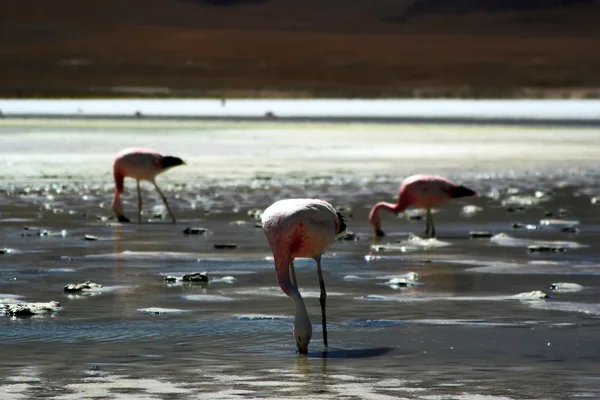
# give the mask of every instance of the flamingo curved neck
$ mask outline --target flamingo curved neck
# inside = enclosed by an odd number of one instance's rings
[[[391,212],[397,214],[402,212],[408,207],[403,205],[399,202],[395,204],[384,202],[378,202],[373,208],[370,214],[369,221],[379,221],[379,212],[383,209]]]
[[[112,208],[114,212],[118,215],[124,214],[123,213],[123,207],[122,202],[120,197],[121,193],[122,192],[116,191],[115,191],[112,204]]]

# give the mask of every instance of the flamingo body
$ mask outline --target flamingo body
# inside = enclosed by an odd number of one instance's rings
[[[129,177],[137,180],[138,198],[138,221],[141,222],[141,213],[142,201],[139,183],[143,180],[152,182],[160,195],[172,218],[175,224],[175,218],[171,210],[167,200],[155,181],[156,176],[175,166],[185,164],[180,158],[171,156],[164,156],[152,149],[142,148],[129,148],[123,150],[117,154],[113,166],[113,172],[115,184],[115,192],[112,204],[112,208],[115,213],[121,222],[130,222],[124,215],[122,203],[120,197],[124,190],[124,178]]]
[[[273,253],[277,279],[280,286],[284,293],[293,299],[296,305],[296,316],[294,324],[294,334],[297,346],[299,352],[305,354],[312,335],[312,327],[302,297],[298,291],[293,264],[293,260],[298,257],[316,259],[321,291],[320,300],[321,304],[324,341],[327,347],[326,318],[325,309],[326,293],[320,265],[321,255],[335,240],[338,235],[345,231],[346,227],[344,219],[331,204],[323,200],[315,199],[289,199],[276,202],[266,209],[262,217],[262,226]]]
[[[476,192],[464,186],[455,183],[445,178],[431,175],[415,175],[405,178],[400,186],[398,194],[398,200],[396,204],[381,202],[377,203],[372,209],[369,216],[369,223],[373,228],[377,237],[385,236],[381,228],[380,210],[384,209],[396,214],[403,212],[410,206],[425,209],[427,210],[427,217],[426,236],[435,237],[435,230],[431,213],[432,208],[439,207],[457,198],[474,196],[478,196]]]

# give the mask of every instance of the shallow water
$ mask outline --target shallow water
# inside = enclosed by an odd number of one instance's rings
[[[117,224],[110,219],[111,173],[95,164],[87,181],[79,178],[72,158],[53,160],[56,176],[26,172],[43,170],[57,148],[66,140],[62,129],[84,144],[87,134],[94,146],[68,142],[92,161],[110,154],[116,143],[102,142],[98,132],[88,126],[38,127],[31,138],[12,123],[3,130],[15,157],[30,154],[27,168],[17,164],[0,192],[0,248],[11,249],[0,260],[0,302],[61,302],[60,312],[26,318],[0,317],[0,398],[107,399],[359,398],[364,399],[559,399],[600,397],[600,347],[600,254],[597,249],[600,232],[598,165],[579,161],[576,149],[586,147],[593,156],[596,130],[576,130],[562,145],[562,153],[511,144],[516,131],[480,127],[501,148],[513,149],[513,162],[481,160],[465,165],[450,156],[427,171],[447,176],[477,190],[483,196],[442,207],[434,216],[439,243],[408,238],[410,234],[423,236],[424,221],[386,215],[382,225],[388,234],[376,249],[366,218],[374,201],[392,199],[403,174],[416,168],[408,164],[392,172],[381,165],[365,170],[358,164],[348,165],[341,156],[352,150],[364,160],[379,157],[376,149],[361,155],[362,141],[349,126],[345,146],[332,145],[343,129],[301,128],[322,135],[324,153],[333,155],[328,164],[308,154],[307,148],[298,148],[297,165],[313,160],[305,172],[270,169],[261,156],[254,159],[252,172],[226,174],[218,179],[204,177],[198,164],[174,170],[159,179],[179,220],[175,225],[153,214],[161,211],[159,196],[144,184],[144,224]],[[322,260],[329,297],[327,305],[330,348],[324,352],[321,332],[317,274],[313,260],[297,260],[298,281],[315,330],[308,357],[296,355],[292,334],[293,304],[278,288],[268,244],[250,211],[261,210],[280,198],[320,196],[345,209],[349,227],[360,240],[336,242]],[[242,130],[260,138],[237,149],[241,157],[269,153],[261,126]],[[145,143],[164,140],[157,129],[139,126],[116,144]],[[214,279],[209,283],[164,283],[164,276],[206,271]],[[397,128],[423,134],[411,144],[426,150],[438,145],[427,136],[428,132],[442,138],[441,127]],[[485,146],[493,154],[494,143],[477,143],[472,127],[463,135],[451,131],[467,153]],[[64,285],[88,280],[104,286],[87,294],[63,294]],[[133,183],[127,182],[125,208],[132,218],[137,203]],[[578,283],[584,290],[554,293],[549,287],[556,282]],[[402,288],[389,282],[416,271],[415,284]],[[177,148],[186,159],[186,144],[204,140],[180,131],[175,137],[188,140]],[[563,223],[541,223],[549,219],[576,221],[577,233],[562,232]],[[565,251],[529,252],[528,246],[541,244],[562,247]],[[208,227],[206,235],[183,235],[184,227]],[[224,138],[212,143],[217,154],[229,154]],[[470,231],[491,231],[492,238],[471,239]],[[214,243],[236,243],[237,249],[215,250]],[[513,163],[522,148],[530,152],[521,165]],[[518,296],[536,290],[544,291],[550,298]],[[544,132],[524,129],[533,144]],[[465,204],[481,207],[475,212],[462,212]],[[102,128],[115,136],[125,128]],[[82,240],[86,234],[99,238],[95,241]],[[268,172],[269,176],[255,176],[257,170]],[[12,160],[5,147],[3,161]],[[512,227],[517,222],[534,229]],[[28,152],[18,154],[17,145]]]

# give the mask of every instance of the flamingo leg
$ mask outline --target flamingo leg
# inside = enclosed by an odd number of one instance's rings
[[[436,234],[432,216],[431,209],[427,209],[427,226],[426,233],[428,233],[428,238],[434,238]]]
[[[174,225],[176,222],[176,220],[174,215],[172,211],[166,198],[154,180],[153,183],[157,191],[161,197],[168,211],[172,218]]]
[[[292,260],[289,267],[290,271],[293,285],[298,289],[297,279],[296,278],[295,269],[293,261]]]
[[[136,180],[137,187],[138,201],[138,223],[141,224],[142,222],[142,198],[140,186],[140,179]]]
[[[314,257],[314,258],[317,263],[317,270],[319,279],[320,289],[320,302],[322,314],[322,324],[323,336],[324,344],[327,349],[328,345],[327,335],[326,316],[326,290],[322,273],[321,264],[321,256],[320,254]]]

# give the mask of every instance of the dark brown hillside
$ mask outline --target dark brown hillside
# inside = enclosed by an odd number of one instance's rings
[[[70,0],[2,0],[0,18],[0,96],[115,95],[222,96],[365,96],[450,95],[454,96],[575,95],[593,95],[600,84],[600,7],[595,3],[518,10],[469,8],[446,13],[440,0],[405,1],[361,0],[243,0],[220,2],[216,0],[106,0],[102,2],[86,2]],[[399,21],[396,17],[420,4],[419,16]]]

